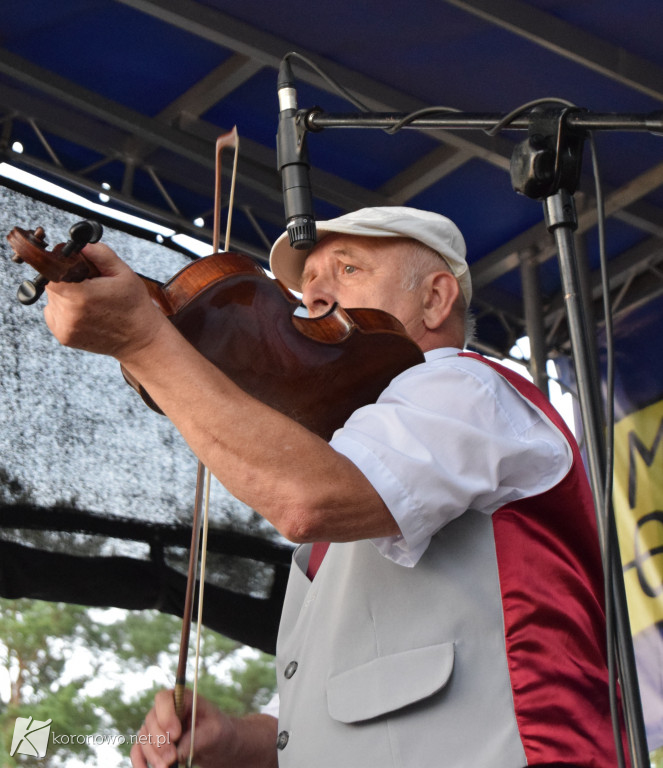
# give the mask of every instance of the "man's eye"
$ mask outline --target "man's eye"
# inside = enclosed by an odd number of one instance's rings
[[[346,274],[352,274],[356,272],[356,267],[353,265],[349,265],[349,264],[343,266],[343,273]]]

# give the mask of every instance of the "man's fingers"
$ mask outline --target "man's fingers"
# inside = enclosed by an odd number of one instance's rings
[[[175,710],[174,695],[172,690],[161,690],[156,694],[154,702],[154,708],[148,714],[146,721],[147,726],[157,726],[170,733],[172,740],[176,742],[180,738],[182,731],[182,726]],[[188,704],[188,697],[186,698],[185,709]]]
[[[149,765],[153,768],[168,768],[177,761],[177,744],[182,732],[181,724],[175,713],[172,691],[160,691],[155,697],[154,707],[148,713],[143,724],[135,737],[136,742],[132,748],[130,755],[134,768],[145,768]]]
[[[129,268],[117,255],[110,247],[103,243],[87,244],[82,250],[83,255],[98,268],[102,275],[114,275],[124,270]]]

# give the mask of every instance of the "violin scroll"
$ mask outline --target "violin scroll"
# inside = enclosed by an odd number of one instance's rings
[[[70,240],[65,243],[57,245],[49,252],[44,229],[38,226],[34,231],[15,227],[6,237],[14,251],[12,260],[17,263],[27,262],[39,272],[32,280],[23,281],[17,291],[18,300],[25,305],[30,305],[36,302],[43,293],[46,285],[50,281],[79,282],[89,277],[99,276],[97,268],[80,253],[85,244],[99,242],[104,231],[98,222],[87,220],[74,224],[69,231]]]

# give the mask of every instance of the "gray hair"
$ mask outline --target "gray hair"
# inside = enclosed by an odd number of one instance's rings
[[[443,256],[428,246],[416,240],[409,240],[407,253],[401,263],[401,287],[406,291],[412,291],[418,288],[423,280],[430,272],[438,270],[442,267],[446,271],[451,272]]]
[[[407,256],[402,260],[401,275],[401,287],[406,291],[412,291],[419,287],[424,278],[432,271],[442,269],[451,273],[451,270],[442,255],[425,244],[415,240],[409,240]],[[472,343],[476,336],[476,319],[470,307],[466,306],[462,292],[460,291],[458,300],[464,309],[464,322],[465,342],[466,346]]]
[[[407,252],[401,263],[401,286],[404,291],[414,291],[420,286],[424,278],[431,273],[441,268],[446,272],[452,272],[442,255],[425,244],[415,240],[407,240]],[[458,295],[459,309],[461,305],[465,314],[463,322],[465,333],[465,345],[471,344],[476,336],[476,319],[471,309],[465,305],[465,300],[462,291]]]

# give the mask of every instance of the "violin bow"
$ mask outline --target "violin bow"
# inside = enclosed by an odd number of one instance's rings
[[[178,663],[174,691],[175,710],[178,717],[182,720],[184,708],[184,694],[186,686],[186,673],[193,611],[194,595],[199,559],[200,566],[193,689],[191,720],[191,741],[188,759],[184,765],[189,768],[193,765],[198,689],[198,680],[206,562],[209,521],[209,504],[211,480],[211,472],[199,460],[197,472],[196,487],[192,525],[192,534]],[[220,136],[216,141],[215,176],[215,194],[213,240],[213,253],[219,252],[221,209],[221,158],[224,148],[229,147],[234,148],[234,155],[224,247],[225,252],[229,251],[231,226],[239,148],[239,139],[236,126],[231,131]]]

